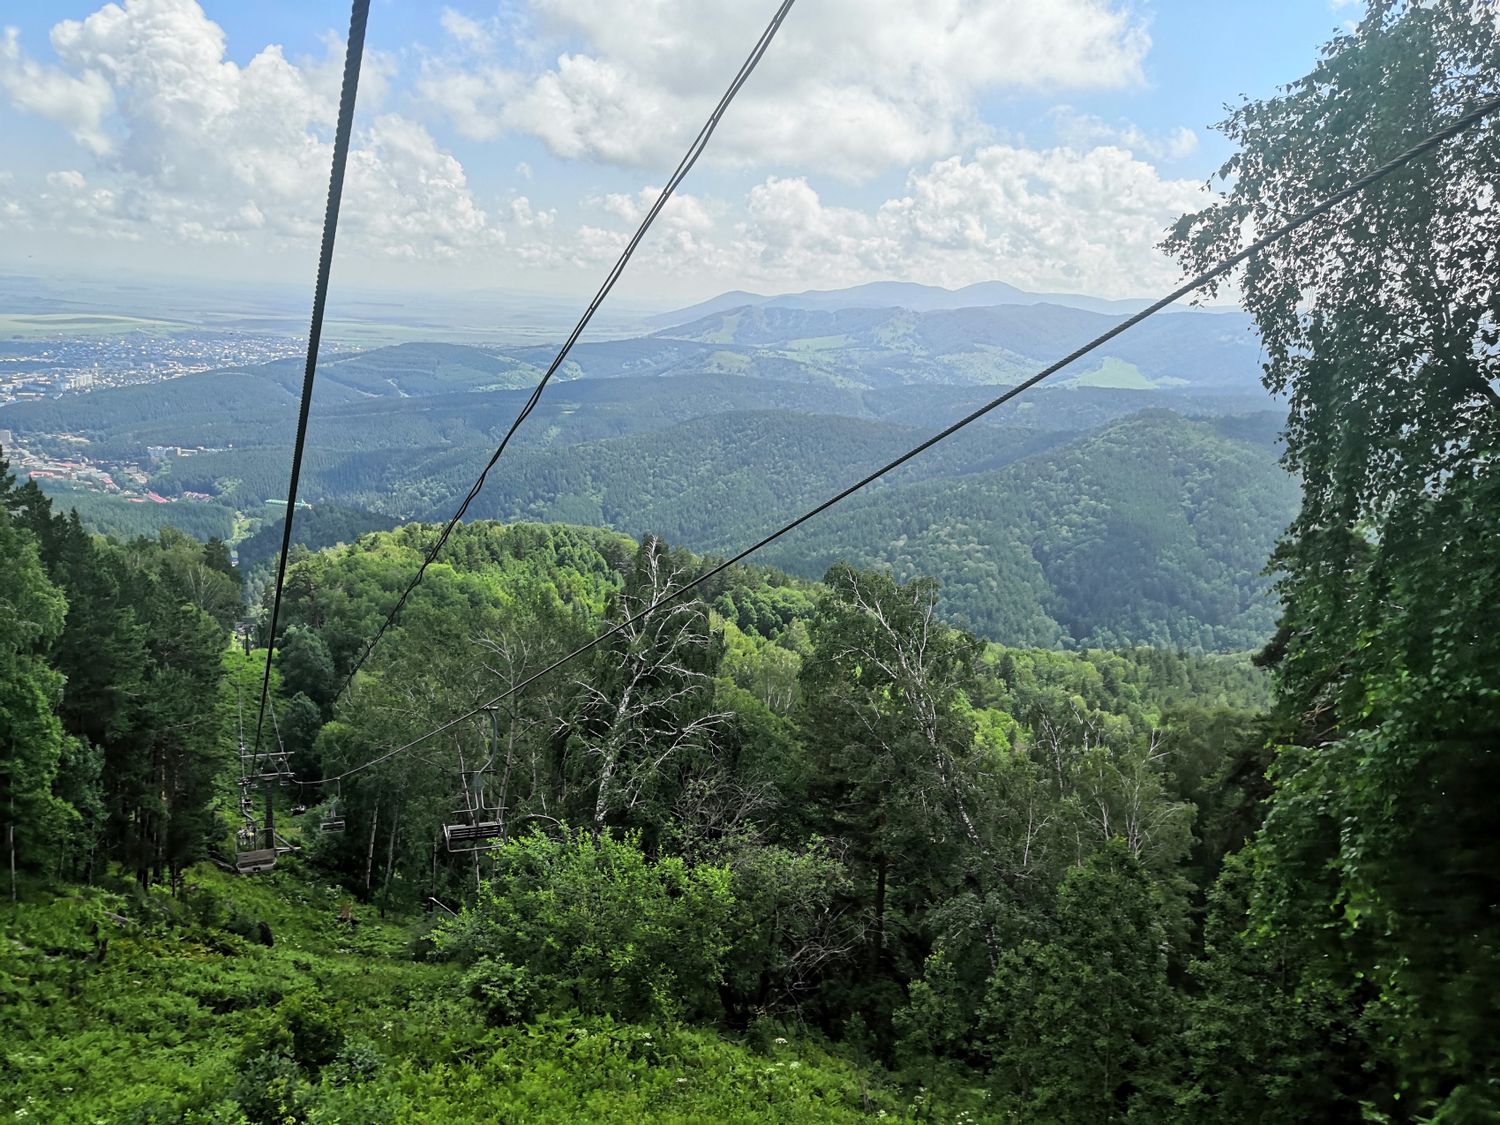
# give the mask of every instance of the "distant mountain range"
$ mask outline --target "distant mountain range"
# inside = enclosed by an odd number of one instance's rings
[[[967,628],[1010,643],[1168,644],[1210,648],[1251,646],[1266,635],[1273,616],[1261,570],[1271,544],[1294,510],[1295,485],[1276,462],[1280,416],[1260,383],[1260,347],[1244,315],[1187,310],[1158,315],[914,461],[887,480],[774,548],[767,560],[813,577],[838,557],[941,579],[947,611]],[[997,282],[957,291],[886,283],[775,299],[735,293],[684,311],[653,334],[577,346],[470,512],[472,517],[599,524],[636,534],[653,530],[698,551],[729,552],[775,527],[1118,322],[1128,304],[1026,293]],[[297,538],[317,545],[409,520],[445,519],[482,466],[553,356],[552,347],[417,342],[322,357],[301,487],[320,515],[296,523]],[[244,544],[246,563],[262,562],[275,543],[269,500],[284,496],[302,362],[286,360],[5,407],[0,420],[34,449],[85,454],[103,464],[145,464],[148,446],[191,450],[158,462],[148,486],[162,495],[209,494],[267,531]],[[138,527],[154,513],[166,524],[180,505],[139,506],[101,496],[82,513],[100,526]]]
[[[914,383],[1010,384],[1020,381],[1103,333],[1120,317],[1051,304],[944,309],[922,312],[885,306],[821,310],[756,304],[712,313],[656,333],[657,338],[756,349],[800,362],[809,373],[820,372],[828,379],[851,379],[868,386]],[[1176,388],[1228,390],[1260,396],[1261,354],[1249,318],[1241,314],[1186,311],[1160,314],[1127,331],[1058,377],[1058,383],[1146,390]]]
[[[1111,300],[1078,294],[1030,292],[1001,281],[988,281],[952,289],[907,282],[886,281],[869,283],[837,290],[809,290],[798,293],[766,296],[741,290],[730,291],[692,306],[648,318],[643,322],[653,329],[669,327],[746,306],[814,310],[865,308],[903,308],[918,312],[1010,305],[1026,306],[1047,304],[1116,316],[1128,315],[1150,304],[1147,298]]]

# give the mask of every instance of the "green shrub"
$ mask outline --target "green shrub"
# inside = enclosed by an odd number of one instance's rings
[[[265,1051],[246,1060],[235,1081],[232,1094],[247,1119],[257,1125],[281,1125],[302,1120],[304,1108],[310,1094],[310,1088],[305,1076],[294,1060],[285,1055]]]
[[[560,838],[535,835],[510,842],[491,853],[495,873],[475,905],[434,932],[439,949],[469,964],[488,958],[526,969],[547,1007],[627,1018],[674,1017],[713,1010],[729,942],[728,925],[733,905],[730,871],[711,865],[690,866],[678,857],[649,861],[634,835],[622,840],[569,831]]]
[[[358,1085],[369,1081],[380,1068],[382,1061],[381,1055],[368,1040],[361,1038],[346,1038],[336,1057],[325,1072],[325,1079],[334,1086]]]
[[[529,973],[506,962],[483,957],[461,976],[461,986],[465,995],[476,1004],[490,1027],[525,1022],[535,1014],[538,989]]]
[[[310,993],[297,993],[286,998],[270,1010],[262,1012],[246,1037],[241,1052],[247,1066],[271,1056],[286,1058],[295,1066],[314,1077],[337,1058],[344,1044],[344,1034],[336,1007],[325,997]]]

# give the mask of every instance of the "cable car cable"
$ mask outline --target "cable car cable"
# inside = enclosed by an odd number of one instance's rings
[[[259,750],[264,722],[276,636],[298,492],[303,455],[327,297],[327,291],[350,141],[370,0],[353,0],[320,252],[298,420],[291,467],[280,554],[277,569],[267,643],[267,650],[254,743]]]

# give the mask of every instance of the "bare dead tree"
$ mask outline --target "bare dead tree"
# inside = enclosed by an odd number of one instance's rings
[[[756,819],[777,805],[779,796],[773,782],[740,779],[715,760],[709,767],[694,774],[683,785],[673,806],[674,821],[681,836],[680,848],[684,853],[700,859],[715,859],[727,841],[736,845],[764,843],[764,838]]]
[[[592,821],[595,832],[602,830],[611,815],[636,809],[650,794],[669,767],[708,748],[729,714],[711,710],[712,678],[706,669],[715,639],[709,630],[706,607],[696,600],[672,603],[628,625],[603,657],[610,662],[609,674],[574,681],[581,700],[577,719],[569,722],[569,731],[592,764],[590,772],[596,784]],[[669,564],[660,540],[648,539],[639,557],[639,589],[622,595],[617,612],[628,619],[682,584],[683,574]]]

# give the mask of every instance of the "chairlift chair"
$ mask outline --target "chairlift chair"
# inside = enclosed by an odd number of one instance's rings
[[[238,874],[250,874],[268,871],[274,869],[279,852],[275,847],[267,849],[256,849],[245,851],[237,851],[235,859],[235,867]]]
[[[459,774],[463,806],[455,812],[456,822],[443,824],[444,845],[449,853],[464,853],[490,850],[500,845],[506,833],[501,814],[506,810],[501,806],[489,806],[485,804],[483,776],[494,758],[495,749],[498,743],[498,730],[495,713],[491,708],[491,732],[490,757],[483,765],[473,771],[465,770],[461,752]]]
[[[274,846],[267,848],[256,847],[261,833],[252,817],[247,816],[245,822],[236,833],[235,871],[239,874],[251,874],[272,870],[281,851]]]
[[[442,827],[446,850],[451,853],[462,853],[489,850],[498,846],[505,832],[503,823],[497,819],[446,824]]]
[[[294,849],[283,840],[271,833],[265,842],[270,847],[260,847],[261,833],[254,815],[253,790],[257,782],[277,781],[283,784],[292,776],[285,750],[278,744],[278,750],[263,753],[249,749],[244,738],[242,707],[241,710],[238,748],[241,766],[239,782],[239,808],[243,823],[236,833],[234,868],[238,874],[252,874],[271,870],[275,867],[278,856]]]
[[[336,833],[345,831],[345,820],[342,814],[341,805],[341,782],[336,784],[336,792],[329,811],[320,821],[319,827],[322,832],[329,833]]]

